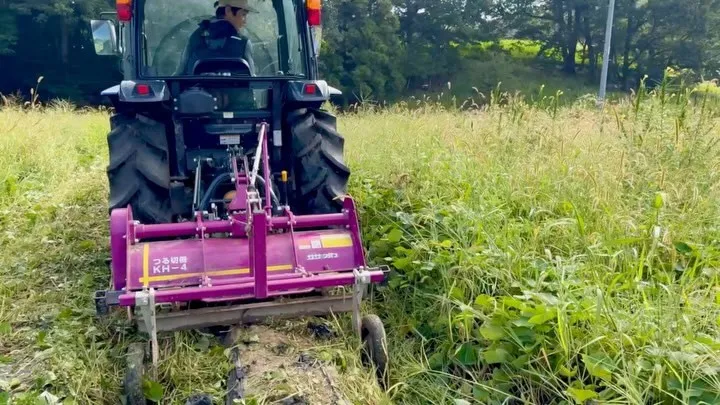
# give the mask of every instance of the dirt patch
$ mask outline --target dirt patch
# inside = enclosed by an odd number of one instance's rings
[[[320,360],[316,349],[321,342],[312,338],[310,334],[297,331],[280,331],[265,325],[253,325],[236,331],[235,345],[238,349],[240,361],[245,370],[245,399],[256,399],[259,403],[291,405],[318,405],[322,404],[337,405],[350,403],[342,394],[339,387],[339,378],[337,370],[331,362]]]
[[[9,396],[11,392],[21,392],[26,391],[32,382],[30,371],[26,368],[21,368],[9,363],[0,362],[0,399],[2,399],[4,394]]]

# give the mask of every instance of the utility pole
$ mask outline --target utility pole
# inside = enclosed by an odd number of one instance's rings
[[[597,105],[600,109],[604,105],[606,94],[608,70],[609,68],[611,43],[615,4],[615,0],[609,0],[609,6],[606,26],[604,50],[603,58],[603,62],[599,95],[597,102]]]

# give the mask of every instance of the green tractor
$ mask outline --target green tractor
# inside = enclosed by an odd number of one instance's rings
[[[271,184],[259,186],[270,188],[276,210],[288,205],[298,215],[340,213],[350,172],[343,159],[344,140],[337,132],[336,117],[321,109],[322,104],[340,92],[318,78],[321,8],[320,0],[221,0],[214,3],[210,0],[117,0],[113,19],[91,21],[96,53],[119,57],[124,78],[121,83],[102,92],[112,103],[115,110],[108,139],[110,161],[107,171],[110,189],[109,210],[130,206],[136,219],[147,225],[192,220],[198,211],[212,212],[217,217],[222,217],[223,201],[231,197],[234,190],[228,165],[228,150],[255,151],[258,124],[269,124]]]

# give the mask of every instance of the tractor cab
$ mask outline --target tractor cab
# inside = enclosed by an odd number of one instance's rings
[[[244,17],[245,24],[237,29],[224,18],[217,18],[216,9],[211,2],[201,2],[189,0],[144,0],[138,17],[142,39],[138,44],[142,50],[138,68],[145,77],[193,76],[194,72],[186,68],[185,59],[189,50],[193,47],[212,53],[246,56],[247,62],[257,67],[253,77],[278,77],[289,76],[306,77],[310,64],[308,49],[304,49],[302,40],[303,34],[301,27],[306,26],[295,12],[294,0],[262,0],[249,2],[254,10]]]
[[[164,129],[167,136],[155,167],[164,169],[149,176],[153,181],[153,199],[163,204],[145,212],[146,204],[137,204],[136,213],[144,221],[161,222],[194,218],[197,210],[210,210],[210,206],[200,206],[201,196],[209,193],[211,202],[222,200],[222,194],[232,189],[232,183],[216,181],[231,171],[229,149],[240,150],[240,156],[258,150],[258,128],[263,122],[269,125],[271,167],[276,169],[271,178],[278,183],[285,171],[289,176],[289,185],[269,184],[260,187],[273,187],[277,200],[274,207],[279,213],[283,205],[295,202],[304,205],[301,189],[305,172],[293,150],[293,118],[309,113],[327,115],[319,109],[336,91],[317,78],[317,58],[320,35],[321,0],[218,0],[213,5],[213,0],[117,0],[113,19],[91,21],[97,52],[102,55],[114,55],[120,58],[124,79],[120,84],[107,89],[101,93],[109,98],[119,115],[114,120],[131,123],[138,115]],[[128,179],[110,174],[111,210],[146,197],[128,192]],[[326,193],[328,198],[344,191],[344,180]],[[346,169],[341,160],[334,159],[344,173]],[[340,210],[340,203],[323,202]],[[326,118],[314,117],[316,125]],[[303,142],[314,141],[308,134]],[[237,6],[245,4],[248,12]]]
[[[116,0],[115,20],[92,20],[93,36],[99,54],[120,56],[124,79],[134,81],[163,81],[168,84],[202,78],[206,87],[218,87],[215,81],[207,80],[209,75],[227,78],[224,88],[233,88],[234,94],[242,93],[237,88],[244,88],[246,93],[253,93],[259,109],[268,108],[261,102],[268,99],[267,85],[252,89],[249,78],[256,82],[300,80],[311,81],[317,78],[317,57],[319,50],[321,27],[321,0],[244,0],[252,10],[237,27],[230,23],[236,16],[231,14],[227,19],[217,11],[224,10],[223,3],[206,0]],[[113,88],[103,93],[111,98],[115,104]],[[144,95],[144,100],[155,100]],[[170,93],[183,90],[178,88]]]
[[[209,0],[117,0],[116,18],[119,28],[113,20],[92,20],[95,44],[113,44],[112,49],[105,48],[102,54],[122,56],[125,79],[194,76],[182,67],[189,43],[196,40],[208,23],[223,21],[223,17],[218,18],[216,5],[222,6]],[[236,28],[238,33],[230,33],[241,42],[248,42],[252,50],[253,63],[257,68],[255,76],[264,78],[287,77],[311,78],[316,75],[315,60],[320,44],[320,0],[310,0],[306,3],[301,0],[248,0],[253,11],[248,13],[242,26]],[[226,23],[217,25],[227,29]]]

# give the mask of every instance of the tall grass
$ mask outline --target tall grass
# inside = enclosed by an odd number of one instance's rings
[[[360,203],[365,243],[373,263],[390,263],[394,270],[388,286],[377,288],[373,303],[385,321],[390,340],[393,385],[387,394],[397,403],[581,403],[591,399],[606,403],[717,403],[720,399],[720,290],[718,286],[719,246],[718,102],[708,94],[683,92],[664,86],[596,110],[592,98],[564,106],[552,98],[521,98],[495,91],[482,109],[461,112],[425,102],[385,109],[357,108],[339,120],[353,174],[350,192]],[[27,111],[14,107],[0,110],[0,392],[12,390],[14,403],[33,404],[42,391],[65,399],[65,403],[116,403],[126,343],[136,338],[121,320],[96,322],[90,292],[107,285],[106,145],[107,113],[94,111],[76,112],[57,106]],[[163,381],[169,385],[168,403],[179,403],[190,391],[205,390],[219,396],[227,359],[215,346],[199,348],[200,334],[181,334],[174,345],[164,346]],[[356,403],[379,403],[381,399],[354,385]]]
[[[462,400],[489,403],[582,403],[593,398],[603,403],[717,403],[720,399],[720,290],[718,286],[718,165],[720,161],[717,102],[705,94],[673,94],[666,84],[651,93],[642,92],[601,112],[590,108],[591,100],[566,108],[532,105],[512,99],[474,114],[424,110],[410,115],[397,111],[359,115],[344,122],[351,133],[375,122],[368,134],[351,138],[348,147],[355,171],[354,194],[362,201],[365,237],[376,263],[390,263],[397,270],[381,295],[392,341],[395,384],[393,392],[398,401],[440,403]],[[382,142],[372,134],[382,132]]]

